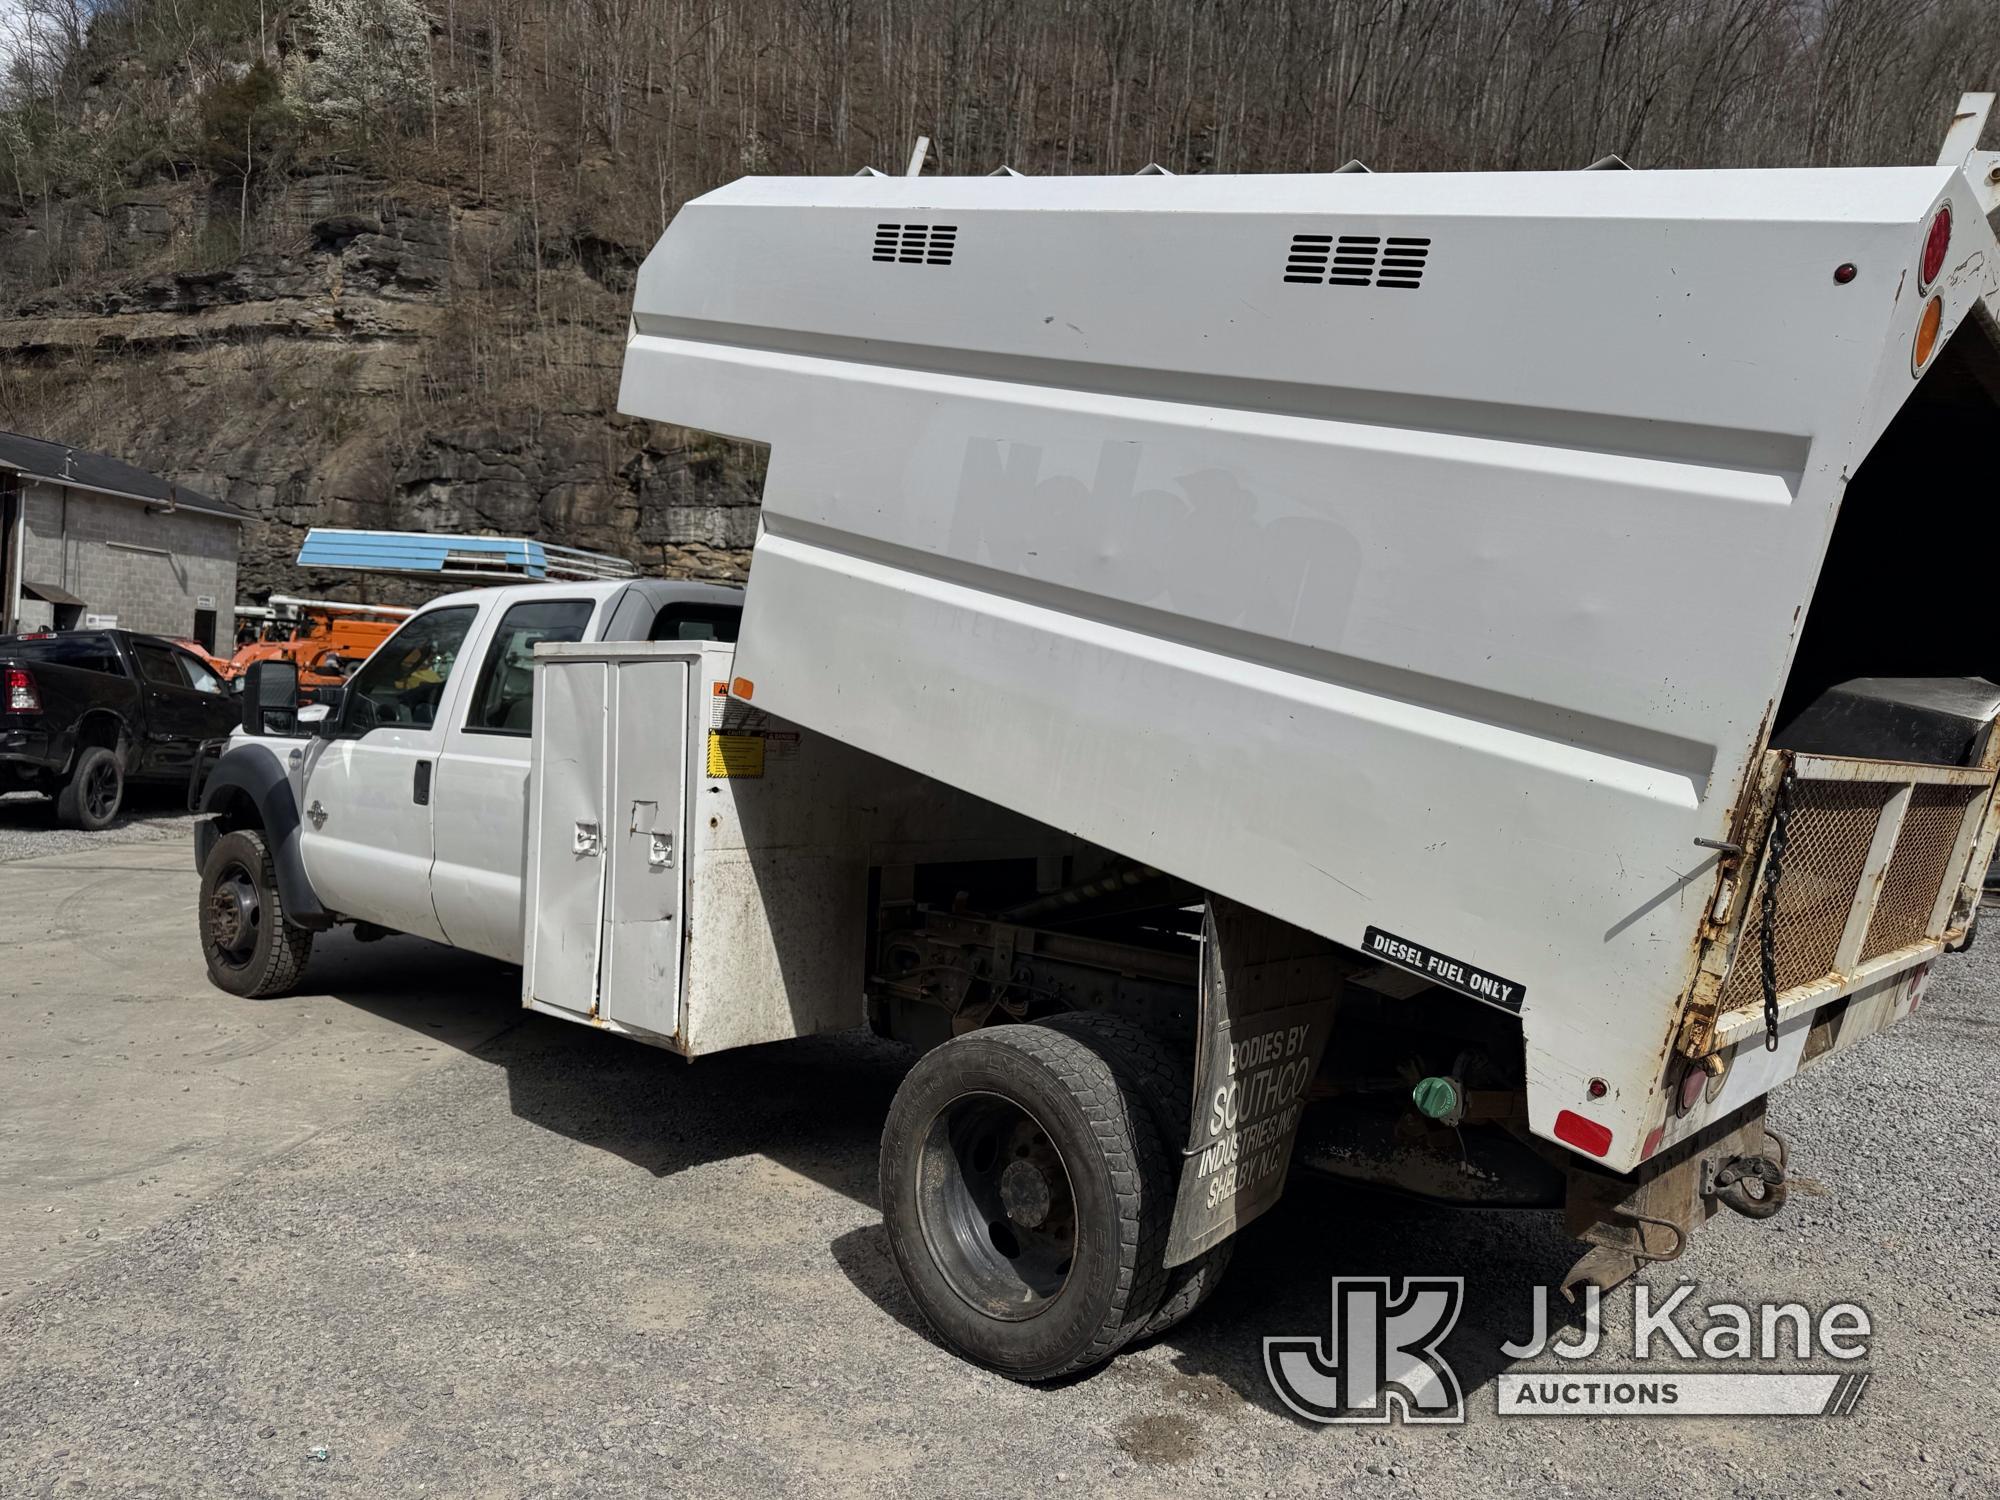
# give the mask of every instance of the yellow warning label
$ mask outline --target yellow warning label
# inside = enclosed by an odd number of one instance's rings
[[[714,778],[757,778],[764,776],[765,760],[765,740],[760,736],[732,735],[710,732],[707,738],[707,776]]]

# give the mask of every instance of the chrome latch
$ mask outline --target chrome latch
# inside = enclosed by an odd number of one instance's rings
[[[306,815],[317,831],[323,826],[328,814],[321,802],[315,799],[306,810]]]
[[[580,856],[596,857],[601,851],[601,833],[599,823],[580,821],[575,824],[573,847],[573,854]]]

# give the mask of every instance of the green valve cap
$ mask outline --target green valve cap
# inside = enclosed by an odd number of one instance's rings
[[[1452,1079],[1432,1076],[1424,1078],[1416,1084],[1412,1091],[1413,1102],[1422,1114],[1435,1120],[1446,1120],[1459,1112],[1460,1096],[1458,1087]]]

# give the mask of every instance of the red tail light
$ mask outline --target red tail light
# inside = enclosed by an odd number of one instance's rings
[[[7,712],[40,714],[42,708],[35,679],[31,673],[21,668],[6,668],[4,678],[5,704]]]
[[[1920,259],[1919,294],[1926,292],[1942,271],[1949,249],[1952,225],[1951,209],[1948,203],[1940,206],[1929,227]]]

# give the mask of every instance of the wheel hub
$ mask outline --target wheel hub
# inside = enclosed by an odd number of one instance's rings
[[[107,818],[115,803],[116,785],[116,769],[107,762],[101,762],[91,768],[85,786],[85,801],[87,809],[94,818]]]
[[[1028,1159],[1017,1159],[1008,1163],[1001,1175],[1000,1196],[1009,1218],[1017,1226],[1030,1229],[1040,1228],[1048,1219],[1054,1199],[1054,1190],[1047,1174],[1040,1164]]]
[[[218,883],[210,897],[209,912],[211,938],[217,948],[230,955],[242,955],[254,946],[260,912],[254,886],[239,872],[232,872],[231,876]]]
[[[1016,1102],[995,1094],[962,1095],[937,1114],[926,1136],[918,1213],[933,1259],[947,1282],[966,1302],[987,1316],[1010,1321],[1035,1317],[1059,1296],[1069,1275],[1077,1243],[1076,1211],[1066,1162],[1044,1128]]]

